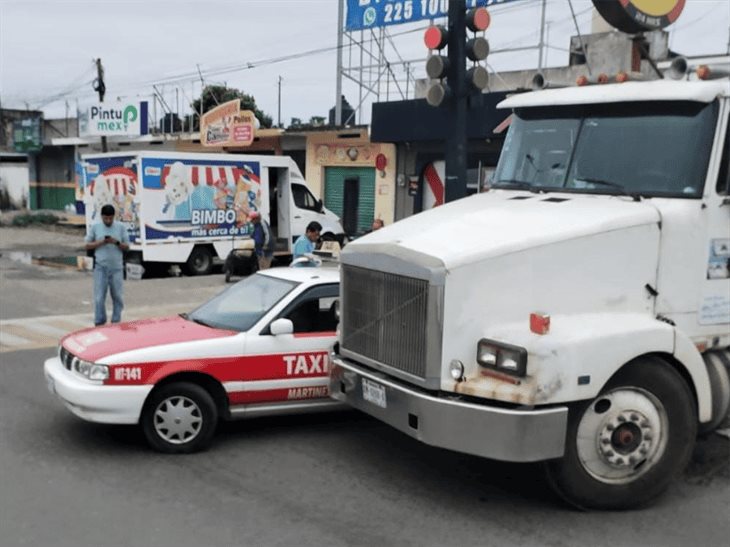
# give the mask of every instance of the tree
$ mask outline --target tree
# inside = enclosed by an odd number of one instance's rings
[[[272,127],[273,119],[257,107],[253,96],[246,94],[239,90],[218,85],[209,85],[204,88],[200,99],[193,101],[193,108],[196,114],[204,113],[221,104],[231,100],[240,99],[241,103],[241,110],[252,110],[259,121],[262,128],[268,128]],[[199,120],[196,119],[195,125],[196,131],[199,127]]]

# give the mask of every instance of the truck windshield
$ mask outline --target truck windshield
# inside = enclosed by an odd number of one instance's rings
[[[557,191],[693,198],[701,197],[717,118],[718,103],[662,102],[658,103],[621,103],[521,109],[515,112],[492,183],[492,187],[529,189],[536,191]]]
[[[265,315],[272,307],[297,286],[297,283],[263,275],[256,274],[237,283],[205,303],[189,314],[185,318],[211,327],[239,331],[245,331],[249,329]]]

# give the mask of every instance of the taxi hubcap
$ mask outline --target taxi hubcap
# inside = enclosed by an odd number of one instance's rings
[[[162,401],[154,412],[154,426],[158,435],[167,442],[174,444],[183,444],[191,441],[199,434],[203,422],[202,413],[199,406],[190,398],[183,396],[172,396]]]

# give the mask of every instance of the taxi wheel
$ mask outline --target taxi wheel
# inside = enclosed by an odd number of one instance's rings
[[[192,383],[181,382],[166,385],[153,392],[146,404],[142,416],[141,425],[148,443],[156,450],[166,453],[191,453],[206,449],[213,439],[218,419],[217,407],[211,395],[204,388]]]

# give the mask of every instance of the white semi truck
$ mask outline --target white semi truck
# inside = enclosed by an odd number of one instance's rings
[[[115,206],[118,219],[128,227],[131,244],[130,261],[151,264],[180,264],[189,275],[209,274],[215,258],[224,259],[241,237],[248,237],[252,228],[247,220],[248,212],[258,211],[273,229],[279,254],[291,254],[293,240],[303,234],[309,221],[318,221],[322,226],[322,239],[343,241],[344,233],[339,219],[311,194],[296,163],[288,156],[273,156],[138,151],[127,153],[113,153],[86,155],[82,157],[80,182],[84,198],[87,227],[100,220],[100,208],[107,203]]]
[[[331,355],[331,395],[428,444],[493,459],[520,462],[543,461],[550,483],[570,504],[593,508],[628,508],[647,503],[661,493],[689,461],[698,432],[709,432],[726,418],[730,393],[727,368],[730,364],[730,85],[729,81],[654,81],[543,90],[510,96],[499,105],[513,118],[490,190],[400,221],[350,244],[342,254],[340,337]]]

